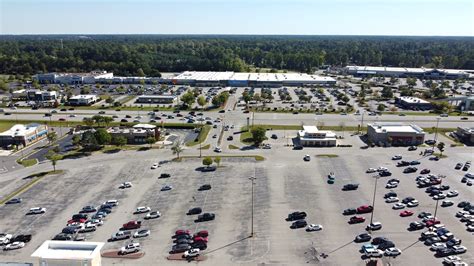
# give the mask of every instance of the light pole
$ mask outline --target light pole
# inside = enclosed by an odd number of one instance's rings
[[[200,132],[198,136],[198,141],[200,141],[199,146],[200,144],[199,151],[199,158],[203,157],[202,156],[202,141],[199,140],[199,137],[203,130],[203,121],[201,121],[200,120],[201,124]]]
[[[434,216],[434,221],[436,221],[437,210],[438,208],[439,201],[439,197],[437,197],[435,208],[434,214],[433,218]],[[440,184],[439,185],[439,190],[441,190],[442,181],[444,177],[443,176],[439,176],[441,180]]]
[[[249,179],[251,182],[251,232],[250,237],[253,237],[254,235],[254,184],[255,184],[254,180],[256,180],[256,177],[249,177]]]
[[[375,203],[376,193],[377,183],[380,176],[378,175],[375,176],[375,180],[373,196],[372,209],[373,207],[371,214],[369,228],[370,230],[369,230],[371,233],[371,228],[370,225],[371,225],[373,221],[373,217],[375,209]]]
[[[436,121],[437,119],[435,131],[434,141],[432,147],[432,151],[434,151],[435,145],[437,141],[438,130],[439,120],[440,122],[440,117],[438,117],[437,116]]]
[[[362,131],[363,126],[364,118],[365,111],[363,111],[362,114],[361,118],[361,122],[359,130],[359,134],[361,129]]]

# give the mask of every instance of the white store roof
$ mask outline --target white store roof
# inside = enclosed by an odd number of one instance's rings
[[[75,260],[90,260],[96,257],[100,251],[104,244],[100,242],[88,242],[66,241],[59,241],[47,240],[30,256],[45,259]]]
[[[374,128],[376,133],[423,133],[423,129],[415,125],[409,125],[401,123],[374,123],[372,124],[368,124],[369,127],[373,127]]]
[[[39,125],[34,123],[32,124],[25,125],[21,124],[17,124],[13,126],[8,130],[0,133],[0,136],[7,136],[11,137],[24,136],[28,135],[34,132],[36,132],[35,131]]]
[[[428,101],[415,97],[403,96],[399,98],[399,99],[408,103],[420,103],[426,104],[430,103]]]

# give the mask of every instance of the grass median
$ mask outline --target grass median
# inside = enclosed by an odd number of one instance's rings
[[[203,125],[205,126],[202,126],[198,136],[197,138],[192,140],[188,141],[185,145],[189,147],[195,146],[205,141],[211,129],[211,126],[207,125]]]

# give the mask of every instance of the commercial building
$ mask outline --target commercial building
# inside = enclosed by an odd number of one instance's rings
[[[175,101],[176,97],[175,95],[142,95],[138,97],[137,96],[136,103],[158,104],[171,104]]]
[[[9,148],[13,145],[22,146],[27,146],[36,142],[46,137],[48,132],[48,126],[44,125],[32,123],[27,125],[17,124],[12,127],[8,130],[4,132],[0,133],[0,146],[5,148]]]
[[[471,145],[474,145],[474,127],[468,128],[470,127],[457,127],[457,129],[455,133],[456,135],[463,143]]]
[[[154,125],[146,124],[135,124],[132,128],[118,127],[112,127],[107,130],[112,136],[112,137],[117,136],[122,136],[126,138],[128,144],[146,144],[149,137],[153,137],[156,141],[160,139],[161,133],[160,129]]]
[[[12,92],[12,99],[17,100],[33,101],[38,102],[42,102],[55,101],[58,97],[58,93],[55,91],[44,91],[31,89],[29,90],[25,89],[21,89]]]
[[[68,105],[75,106],[85,106],[90,105],[98,101],[100,99],[95,95],[77,95],[68,99]]]
[[[346,66],[343,72],[347,74],[359,77],[375,76],[379,75],[391,77],[399,77],[403,78],[410,77],[414,77],[422,79],[467,79],[472,78],[474,74],[474,70],[448,69],[417,68],[395,67],[385,67],[363,66]]]
[[[308,147],[325,147],[336,146],[337,142],[336,135],[333,131],[326,131],[320,130],[315,126],[303,126],[303,130],[299,130],[297,138],[301,146]]]
[[[403,97],[397,97],[396,99],[396,103],[400,105],[401,107],[405,109],[420,110],[428,110],[432,108],[432,107],[431,103],[425,100],[415,97],[401,96]]]
[[[38,265],[43,266],[102,266],[100,249],[105,245],[100,242],[88,242],[66,241],[57,241],[47,240],[37,249],[35,251],[31,256],[32,257],[38,258]]]
[[[52,73],[38,74],[33,76],[33,79],[38,81],[39,83],[50,84],[94,84],[97,80],[113,79],[113,74],[106,71],[93,71],[88,73]]]
[[[336,80],[332,78],[315,75],[311,75],[303,73],[248,73],[226,72],[204,72],[186,71],[172,78],[172,83],[178,85],[207,86],[218,86],[245,87],[249,86],[254,87],[274,87],[291,86],[334,85],[336,84]]]
[[[415,125],[409,125],[401,123],[396,123],[383,122],[379,123],[367,124],[367,130],[368,140],[373,143],[383,145],[390,144],[394,146],[403,146],[418,145],[424,143],[425,132],[419,127]]]

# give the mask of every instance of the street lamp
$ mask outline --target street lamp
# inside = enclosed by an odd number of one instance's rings
[[[435,208],[434,215],[434,221],[436,221],[436,218],[437,212],[439,201],[439,197],[437,197]],[[439,176],[441,180],[440,184],[439,185],[439,190],[441,190],[442,181],[444,177],[445,176]]]
[[[378,179],[380,178],[380,175],[373,176],[375,177],[375,181],[373,195],[372,209],[373,207],[371,214],[369,228],[369,232],[371,232],[371,228],[370,225],[371,225],[373,221],[373,217],[375,209],[375,205],[376,191]]]
[[[438,130],[439,120],[440,122],[440,117],[438,117],[437,116],[436,121],[437,119],[435,131],[434,141],[432,147],[432,151],[434,151],[435,145],[437,141]]]
[[[249,177],[249,179],[251,182],[251,232],[250,237],[253,237],[254,235],[254,184],[255,184],[254,180],[256,180],[256,177]]]

